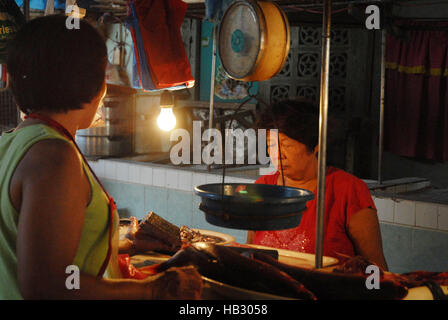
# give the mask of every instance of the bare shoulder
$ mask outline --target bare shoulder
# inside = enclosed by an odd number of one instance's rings
[[[67,141],[60,139],[45,139],[34,144],[28,151],[23,159],[22,168],[26,170],[28,174],[36,173],[37,174],[44,174],[46,170],[50,170],[52,174],[57,174],[58,172],[71,171],[76,171],[77,168],[81,170],[81,160],[75,148]]]
[[[48,194],[62,191],[66,188],[60,188],[61,185],[75,184],[82,189],[85,184],[82,180],[82,165],[77,152],[69,142],[59,139],[45,139],[34,144],[29,148],[16,168],[11,180],[9,192],[12,204],[19,212],[21,207],[24,196],[35,196],[45,192]]]
[[[88,203],[90,196],[90,191],[89,184],[83,170],[82,161],[76,149],[67,141],[60,139],[46,139],[36,143],[30,148],[17,168],[13,178],[18,184],[17,193],[11,192],[13,196],[21,193],[22,203],[20,206],[16,200],[17,209],[23,206],[23,201],[32,202],[36,200],[43,204],[44,199],[48,198],[50,202],[46,204],[53,207],[56,203],[57,199],[67,203],[69,197],[73,201],[79,201],[83,206]]]

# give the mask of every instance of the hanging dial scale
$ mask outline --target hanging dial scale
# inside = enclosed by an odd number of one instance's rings
[[[219,53],[222,65],[227,74],[234,79],[242,81],[260,81],[267,80],[273,77],[281,71],[287,59],[290,46],[290,36],[289,23],[285,14],[276,3],[267,1],[237,0],[228,7],[220,23],[218,45]]]

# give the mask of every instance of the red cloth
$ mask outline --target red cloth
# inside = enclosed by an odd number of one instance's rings
[[[325,199],[324,240],[324,249],[323,254],[341,259],[340,254],[351,256],[355,255],[354,247],[347,234],[348,222],[352,215],[366,208],[371,208],[376,209],[367,186],[363,181],[352,175],[342,170],[332,167],[327,168]],[[307,203],[307,208],[303,213],[301,221],[298,227],[290,229],[275,231],[256,231],[253,243],[256,244],[314,254],[315,250],[316,218],[316,198]],[[279,173],[278,170],[275,174],[262,176],[254,183],[265,184],[277,184]],[[317,190],[313,190],[315,195]]]
[[[190,66],[183,43],[180,30],[185,13],[187,8],[187,4],[180,0],[135,0],[134,3],[139,22],[142,39],[144,43],[144,49],[150,69],[154,86],[158,89],[184,85],[191,88],[194,84],[194,79],[192,75]]]
[[[398,38],[389,34],[387,38],[386,49],[386,59],[387,63],[385,97],[385,135],[384,146],[385,150],[401,156],[438,161],[448,161],[448,97],[446,93],[448,89],[448,30],[437,30],[437,27],[443,28],[448,26],[447,22],[431,24],[434,30],[407,30],[406,37]],[[418,28],[426,24],[414,22],[403,24]]]
[[[130,260],[130,256],[127,254],[119,254],[118,257],[118,264],[123,277],[124,278],[141,280],[147,278],[145,277],[149,276],[140,271],[131,264]]]
[[[118,265],[121,272],[123,278],[141,280],[146,278],[157,273],[155,266],[157,265],[143,266],[145,267],[136,268],[131,262],[129,254],[118,254]]]

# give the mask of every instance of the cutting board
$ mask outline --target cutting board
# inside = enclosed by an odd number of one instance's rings
[[[409,289],[408,294],[403,300],[434,300],[433,294],[431,292],[429,288],[425,286],[420,286],[422,287],[417,287]],[[441,288],[445,295],[448,295],[448,286],[441,286]]]
[[[271,247],[251,244],[247,246],[249,246],[254,248],[265,249],[277,250],[279,255],[278,261],[289,265],[306,268],[315,268],[315,255],[313,254],[305,253],[289,250],[273,248]],[[338,264],[338,259],[333,257],[323,256],[322,268],[325,268],[334,265]]]

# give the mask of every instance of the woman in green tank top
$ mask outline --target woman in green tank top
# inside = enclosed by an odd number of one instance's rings
[[[89,24],[81,20],[79,29],[66,29],[66,16],[56,15],[32,20],[22,28],[9,48],[8,59],[9,83],[20,110],[29,116],[14,130],[3,134],[0,140],[0,299],[134,299],[169,298],[186,299],[199,298],[202,287],[201,277],[194,268],[178,268],[161,276],[138,280],[121,279],[116,259],[118,252],[117,228],[118,218],[113,202],[97,180],[77,148],[73,138],[77,129],[89,128],[106,93],[105,72],[107,60],[105,44],[98,32]],[[67,280],[74,270],[73,265],[80,271],[78,285],[67,285]]]

